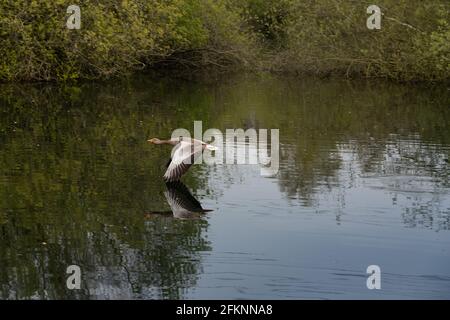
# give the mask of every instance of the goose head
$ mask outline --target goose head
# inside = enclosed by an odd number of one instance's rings
[[[152,144],[158,144],[156,145],[161,144],[163,143],[160,139],[156,138],[152,138],[148,140],[147,141]]]

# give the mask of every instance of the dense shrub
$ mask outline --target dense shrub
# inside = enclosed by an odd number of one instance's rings
[[[291,70],[323,74],[336,73],[347,75],[363,75],[369,77],[384,77],[402,80],[438,80],[450,77],[450,2],[437,0],[430,1],[410,0],[406,1],[390,0],[376,1],[382,12],[381,30],[369,30],[366,26],[366,19],[370,16],[365,12],[368,4],[360,1],[340,1],[318,0],[316,1],[294,1],[292,12],[296,12],[287,25],[287,50],[271,57],[275,62],[271,67],[281,70]]]
[[[66,28],[67,8],[71,2],[61,0],[43,1],[32,1],[20,0],[12,2],[0,2],[0,80],[42,80],[108,77],[140,69],[166,58],[178,52],[214,48],[223,53],[228,50],[235,52],[249,44],[240,28],[238,16],[226,10],[223,1],[207,0],[168,0],[98,1],[88,0],[81,3],[81,21],[82,25],[80,30],[70,30]]]
[[[385,77],[402,80],[444,80],[450,77],[450,3],[446,0],[421,1],[417,0],[381,0],[377,2],[383,11],[382,30],[367,30],[366,25],[368,3],[352,0],[128,0],[81,1],[82,30],[70,30],[66,28],[67,8],[74,1],[62,0],[18,0],[0,2],[0,81],[31,80],[65,80],[83,78],[105,78],[125,74],[167,61],[190,67],[211,67],[223,69],[240,66],[250,69],[261,69],[282,72],[309,73],[325,75],[334,73],[349,76]]]

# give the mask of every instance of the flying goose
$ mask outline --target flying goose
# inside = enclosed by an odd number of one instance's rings
[[[167,165],[167,169],[163,177],[166,182],[179,181],[182,175],[186,173],[190,167],[205,149],[210,150],[217,150],[217,147],[211,145],[205,142],[196,139],[179,137],[181,138],[173,138],[169,140],[161,140],[157,138],[148,139],[148,142],[157,145],[161,145],[165,144],[174,146],[171,157]]]

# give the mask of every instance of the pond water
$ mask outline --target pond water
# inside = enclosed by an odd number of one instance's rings
[[[7,299],[179,299],[183,298],[336,299],[450,298],[450,107],[450,90],[444,86],[403,85],[380,81],[372,82],[284,78],[241,75],[212,80],[198,79],[185,80],[138,76],[128,80],[67,85],[30,84],[0,85],[0,298]],[[147,144],[149,137],[168,138],[176,127],[192,130],[195,120],[203,121],[203,129],[252,128],[279,129],[280,153],[279,173],[270,177],[261,176],[259,165],[194,165],[182,180],[195,199],[212,211],[193,219],[175,219],[170,213],[166,188],[162,178],[171,148]],[[81,290],[69,290],[66,285],[68,265],[78,265],[81,271]],[[377,264],[381,270],[381,290],[368,290],[366,268]]]

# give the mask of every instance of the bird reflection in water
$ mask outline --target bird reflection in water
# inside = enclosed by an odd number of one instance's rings
[[[164,194],[169,205],[172,211],[154,211],[146,213],[145,216],[147,218],[151,218],[159,216],[172,216],[179,219],[191,219],[198,218],[204,215],[205,213],[213,211],[209,209],[204,209],[199,201],[194,197],[186,186],[180,181],[174,181],[170,182],[166,182],[166,187],[167,189]]]

